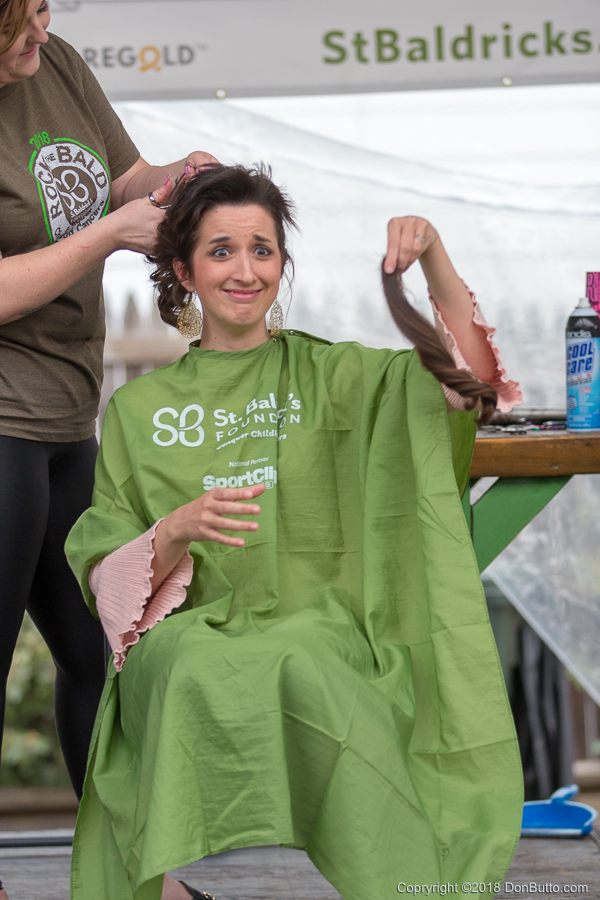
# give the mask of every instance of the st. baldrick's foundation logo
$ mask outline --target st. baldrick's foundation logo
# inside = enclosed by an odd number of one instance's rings
[[[109,177],[103,161],[90,149],[71,139],[50,139],[46,132],[41,132],[30,140],[37,147],[30,161],[30,170],[36,177],[50,241],[54,242],[64,239],[102,217],[108,210],[110,187]]]

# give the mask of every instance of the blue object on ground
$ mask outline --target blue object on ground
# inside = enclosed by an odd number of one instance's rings
[[[571,797],[575,796],[579,791],[578,785],[569,785],[559,789],[552,794],[549,800],[541,801],[532,801],[524,803],[521,836],[567,837],[581,837],[591,832],[594,822],[598,815],[597,811],[589,805],[575,802],[569,802]]]

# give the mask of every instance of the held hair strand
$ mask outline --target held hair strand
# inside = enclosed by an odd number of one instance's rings
[[[465,398],[467,410],[479,409],[478,425],[484,425],[489,422],[496,408],[497,402],[497,392],[492,386],[477,379],[469,372],[457,368],[452,357],[433,326],[407,301],[401,276],[398,272],[387,274],[382,267],[382,279],[384,292],[392,316],[399,329],[414,345],[423,366],[434,375],[436,379]]]

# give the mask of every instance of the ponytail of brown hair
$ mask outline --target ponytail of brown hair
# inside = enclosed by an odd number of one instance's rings
[[[392,317],[402,333],[413,343],[423,366],[434,375],[437,380],[466,399],[466,408],[472,410],[480,406],[478,425],[484,425],[489,422],[496,408],[497,402],[497,392],[492,386],[480,381],[467,371],[457,368],[452,357],[433,326],[407,301],[401,276],[397,271],[392,274],[386,273],[382,265],[382,279],[384,292]]]

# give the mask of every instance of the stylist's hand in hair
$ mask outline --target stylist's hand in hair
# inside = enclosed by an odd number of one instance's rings
[[[388,224],[388,243],[384,266],[385,273],[391,274],[398,269],[401,273],[405,271],[438,241],[438,234],[431,224],[423,218],[413,216],[393,217]]]
[[[173,189],[173,180],[169,174],[165,183],[153,191],[154,204],[146,197],[125,203],[118,209],[111,213],[109,217],[114,228],[115,240],[117,244],[114,249],[125,249],[145,254],[151,254],[155,248],[157,228],[164,218],[165,210],[158,207],[168,204],[170,195]]]
[[[191,175],[195,174],[204,167],[210,165],[218,165],[219,161],[215,157],[208,153],[201,151],[194,151],[187,156],[185,162],[184,174]]]

